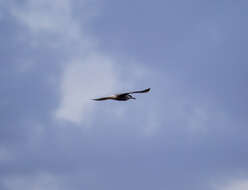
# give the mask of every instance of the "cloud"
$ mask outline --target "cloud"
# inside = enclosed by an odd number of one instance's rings
[[[60,52],[68,51],[67,56],[71,54],[81,52],[85,50],[84,48],[89,49],[94,44],[94,40],[90,38],[90,36],[86,34],[85,28],[85,24],[89,18],[87,15],[83,14],[83,17],[77,18],[73,13],[73,9],[72,4],[69,0],[55,1],[43,0],[29,0],[21,6],[17,4],[17,5],[12,6],[11,12],[13,16],[17,19],[20,24],[28,28],[30,34],[32,38],[29,37],[28,42],[34,47],[41,46],[45,44],[46,48],[50,47],[55,48],[61,48]],[[83,8],[87,7],[88,0],[84,0]],[[90,11],[94,12],[95,8]]]
[[[112,92],[118,88],[118,72],[115,68],[114,62],[110,59],[105,56],[101,56],[97,54],[93,54],[88,57],[81,58],[70,63],[65,70],[61,84],[61,102],[56,112],[56,117],[73,122],[78,123],[86,119],[88,113],[92,112],[94,105],[93,101],[90,99]]]
[[[151,189],[211,189],[209,180],[213,178],[217,180],[234,175],[233,173],[247,170],[247,132],[247,119],[240,120],[246,109],[235,112],[223,99],[236,105],[245,105],[243,87],[236,84],[245,84],[245,71],[239,81],[235,76],[240,75],[242,69],[235,70],[233,65],[227,73],[224,66],[199,66],[187,64],[190,60],[184,60],[185,47],[174,52],[174,62],[179,63],[172,67],[168,66],[171,62],[159,58],[151,52],[155,44],[144,43],[131,39],[136,45],[137,53],[141,53],[144,61],[140,64],[128,57],[109,54],[99,48],[97,38],[89,33],[90,24],[86,28],[85,21],[89,18],[84,12],[87,1],[79,5],[79,1],[56,1],[28,0],[17,5],[17,0],[12,9],[12,14],[16,20],[11,19],[4,24],[10,27],[2,38],[7,39],[3,46],[10,44],[9,56],[15,58],[13,62],[7,60],[1,76],[2,114],[0,133],[0,189],[37,189]],[[89,99],[127,90],[141,89],[151,87],[151,92],[136,96],[138,100],[125,102],[94,102]],[[246,179],[244,180],[234,180],[214,186],[215,190],[246,188]],[[108,22],[107,26],[115,35],[117,30],[112,30],[120,17],[115,17],[115,21],[110,21],[104,17],[100,17]],[[154,37],[148,32],[143,41],[154,41]],[[137,32],[130,26],[130,33],[139,37],[142,31]],[[148,47],[149,55],[144,52],[140,46]],[[122,18],[129,22],[132,17],[127,20],[126,10]],[[67,126],[94,126],[90,128],[71,127]],[[146,56],[150,57],[154,62],[147,61]],[[188,53],[193,49],[187,45]],[[145,21],[146,28],[151,25]],[[159,60],[164,63],[155,65]],[[160,35],[156,36],[164,43]],[[8,30],[15,31],[9,35]],[[213,34],[212,39],[219,38]],[[128,47],[125,52],[132,51]],[[52,85],[48,81],[55,81]],[[238,93],[233,95],[233,90]],[[192,39],[186,42],[192,43]],[[229,58],[231,54],[225,54]]]
[[[108,62],[107,58],[103,56],[100,57],[91,47],[94,42],[89,35],[85,34],[88,33],[81,28],[86,18],[80,18],[80,24],[73,15],[72,10],[72,3],[68,0],[57,1],[41,0],[28,0],[24,6],[13,6],[12,13],[20,23],[28,28],[32,37],[31,40],[33,46],[45,48],[50,47],[55,47],[54,51],[54,57],[59,57],[62,53],[66,60],[60,63],[55,63],[62,68],[64,74],[61,78],[61,89],[59,91],[61,99],[60,104],[56,112],[56,117],[78,123],[83,118],[81,112],[91,110],[92,106],[85,107],[87,104],[90,95],[92,95],[92,89],[96,81],[101,81],[101,85],[107,89],[112,87],[116,80],[112,70],[112,61]],[[21,71],[26,71],[29,64],[22,64]],[[84,1],[84,5],[86,6],[88,1]],[[104,81],[101,77],[105,77]],[[106,76],[110,76],[107,79]]]
[[[128,63],[124,65],[110,56],[104,55],[96,51],[91,51],[88,56],[83,56],[73,60],[65,67],[60,87],[60,95],[61,99],[60,104],[55,114],[57,119],[61,119],[65,120],[79,124],[90,119],[95,107],[96,103],[90,99],[96,98],[102,96],[106,96],[126,90],[131,90],[134,86],[138,86],[138,82],[147,74],[147,70],[141,66],[134,66]],[[116,106],[114,111],[109,114],[114,114],[119,117],[125,114],[126,110]]]
[[[133,61],[122,66],[123,61],[119,61],[110,55],[104,54],[99,51],[97,47],[97,41],[94,37],[90,35],[84,24],[89,19],[87,15],[83,14],[79,17],[72,11],[73,7],[71,1],[67,0],[60,1],[38,0],[28,0],[26,4],[22,6],[16,6],[12,9],[12,13],[18,21],[29,29],[31,36],[31,46],[47,49],[49,48],[54,53],[53,57],[64,57],[63,61],[55,63],[62,69],[62,76],[57,76],[60,80],[58,90],[60,101],[54,115],[56,119],[60,120],[69,121],[78,124],[90,118],[90,113],[92,113],[94,108],[94,103],[89,100],[93,98],[122,90],[129,85],[129,90],[135,83],[135,79],[139,79],[143,77],[146,69],[141,66],[134,66]],[[26,64],[20,67],[20,71],[27,71],[34,64]],[[84,1],[82,8],[88,7],[88,1]],[[124,76],[128,71],[128,77]],[[117,114],[123,112],[123,110]],[[30,63],[30,61],[25,62]]]
[[[18,20],[20,21],[30,29],[34,32],[39,33],[45,32],[56,33],[56,34],[64,32],[66,28],[66,26],[70,27],[75,26],[73,20],[72,24],[70,21],[72,20],[71,15],[71,8],[70,3],[68,0],[64,0],[58,1],[57,0],[53,1],[43,0],[45,1],[37,0],[39,1],[32,0],[28,0],[25,4],[21,6],[19,5],[14,6],[12,10],[12,14],[17,17]],[[73,27],[71,31],[74,31]]]
[[[48,173],[39,173],[41,174],[29,175],[11,176],[3,180],[4,187],[8,189],[9,190],[21,189],[32,190],[45,190],[43,189],[50,190],[56,190],[65,189],[63,186],[62,181],[59,177]]]
[[[194,132],[205,131],[208,125],[208,121],[215,117],[211,113],[212,110],[204,107],[204,103],[193,101],[186,97],[181,97],[182,91],[176,95],[177,85],[182,86],[185,84],[173,84],[177,77],[171,76],[166,76],[167,72],[158,72],[153,70],[153,67],[148,68],[126,57],[120,59],[113,55],[109,55],[100,51],[97,45],[97,39],[91,35],[85,24],[90,17],[86,14],[82,14],[79,18],[75,12],[75,7],[80,4],[74,4],[68,0],[56,1],[28,0],[24,5],[13,6],[12,13],[20,24],[26,27],[29,31],[27,43],[31,43],[31,48],[37,48],[38,52],[47,51],[52,53],[43,61],[47,62],[47,67],[50,68],[49,64],[57,65],[59,71],[55,72],[54,78],[58,82],[56,88],[58,96],[57,105],[53,111],[50,111],[55,119],[59,121],[68,121],[78,125],[82,123],[86,123],[92,120],[92,116],[98,111],[100,106],[95,107],[96,103],[89,100],[93,98],[127,90],[146,87],[152,87],[151,95],[153,104],[147,103],[143,105],[136,102],[137,107],[132,107],[138,114],[142,109],[145,115],[133,117],[133,123],[136,123],[135,127],[140,128],[146,136],[152,135],[165,126],[169,127],[172,124],[178,126],[179,120],[184,121],[186,125],[179,125],[182,127],[188,126]],[[37,60],[22,60],[18,71],[25,72],[33,69],[37,63],[44,64]],[[126,115],[128,108],[116,107],[103,110],[120,118]],[[88,5],[89,1],[85,0],[80,6],[83,11]],[[185,104],[189,104],[189,110],[185,109]],[[144,125],[138,126],[140,121],[143,121]],[[157,89],[153,88],[158,85],[162,86]],[[161,104],[165,104],[166,108],[162,108]],[[159,77],[161,81],[154,79]],[[156,91],[161,93],[156,95]],[[96,11],[93,7],[92,12]]]
[[[224,184],[220,185],[216,185],[215,189],[218,190],[247,190],[248,188],[248,179],[242,179],[236,180],[238,179],[233,179],[228,182]]]

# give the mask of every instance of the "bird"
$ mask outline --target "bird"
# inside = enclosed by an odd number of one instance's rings
[[[111,100],[122,101],[126,101],[132,99],[137,99],[129,94],[140,93],[145,93],[150,91],[150,88],[146,88],[148,89],[138,91],[124,92],[126,93],[117,94],[110,96],[104,97],[93,99],[92,100],[96,101]]]

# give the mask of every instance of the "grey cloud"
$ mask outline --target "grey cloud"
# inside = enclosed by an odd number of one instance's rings
[[[0,48],[5,52],[1,56],[0,87],[1,100],[0,149],[0,188],[4,190],[16,189],[15,184],[20,189],[46,188],[55,189],[115,189],[206,189],[219,190],[223,182],[247,179],[247,114],[246,102],[247,92],[246,84],[247,76],[246,56],[244,52],[245,43],[239,40],[246,37],[243,32],[246,26],[241,26],[242,20],[233,24],[237,30],[232,30],[224,17],[233,9],[228,2],[220,17],[216,7],[212,18],[208,13],[209,7],[204,8],[208,3],[204,1],[203,5],[195,4],[193,15],[188,11],[175,19],[180,30],[186,26],[181,19],[184,15],[192,28],[187,28],[186,40],[178,39],[178,35],[172,35],[175,28],[171,27],[166,36],[172,37],[170,47],[175,43],[181,45],[174,48],[166,47],[169,53],[162,51],[165,46],[163,41],[151,34],[158,30],[159,23],[154,23],[154,31],[140,35],[148,23],[136,27],[129,16],[115,3],[110,8],[116,10],[116,18],[110,19],[103,6],[102,17],[89,24],[100,43],[105,43],[105,51],[118,60],[129,54],[127,60],[133,55],[140,65],[135,70],[145,66],[146,72],[132,84],[151,87],[152,91],[144,96],[139,96],[136,101],[122,102],[106,102],[96,105],[89,129],[85,123],[77,124],[53,120],[52,114],[60,105],[59,87],[63,74],[61,64],[67,62],[63,59],[72,54],[63,54],[66,49],[53,48],[45,42],[38,46],[28,44],[34,37],[12,17],[5,17],[3,32],[0,36],[4,43]],[[203,39],[205,32],[201,28],[196,30],[196,23],[206,15],[211,20],[217,18],[218,24],[213,26],[221,29],[220,40],[212,45],[214,39]],[[116,29],[118,19],[126,23],[130,31],[128,39],[126,31],[121,31]],[[243,11],[241,4],[235,3],[235,11],[231,13],[235,22],[241,18],[237,11],[239,7]],[[118,67],[122,70],[120,78],[124,80],[130,73],[126,67]],[[177,15],[165,11],[160,17]],[[26,60],[37,63],[22,67]],[[101,20],[106,20],[107,28],[101,28]],[[144,17],[150,8],[144,4]],[[155,44],[161,51],[152,50]],[[202,41],[206,45],[200,49]],[[135,9],[131,7],[131,16]],[[208,29],[209,21],[204,26]],[[198,14],[200,18],[192,18]],[[186,5],[189,11],[191,5]],[[24,37],[21,41],[18,36]],[[101,52],[101,46],[97,50]]]

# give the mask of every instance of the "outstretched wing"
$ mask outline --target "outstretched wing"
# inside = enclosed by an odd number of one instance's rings
[[[91,100],[100,101],[112,99],[114,99],[113,96],[108,96],[110,97],[105,97],[93,99]]]
[[[128,93],[130,94],[137,93],[145,93],[150,91],[150,88],[146,88],[148,89],[138,91],[134,91]]]
[[[150,91],[150,88],[146,88],[148,89],[137,91],[133,91],[119,94],[116,95],[118,96],[125,95],[137,93],[145,93]]]

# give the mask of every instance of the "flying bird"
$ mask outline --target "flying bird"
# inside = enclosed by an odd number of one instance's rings
[[[150,91],[150,88],[146,88],[148,89],[138,91],[134,91],[118,94],[116,94],[111,96],[105,97],[95,99],[91,99],[97,101],[110,100],[125,101],[126,101],[130,99],[137,99],[129,94],[140,93],[145,93]]]

